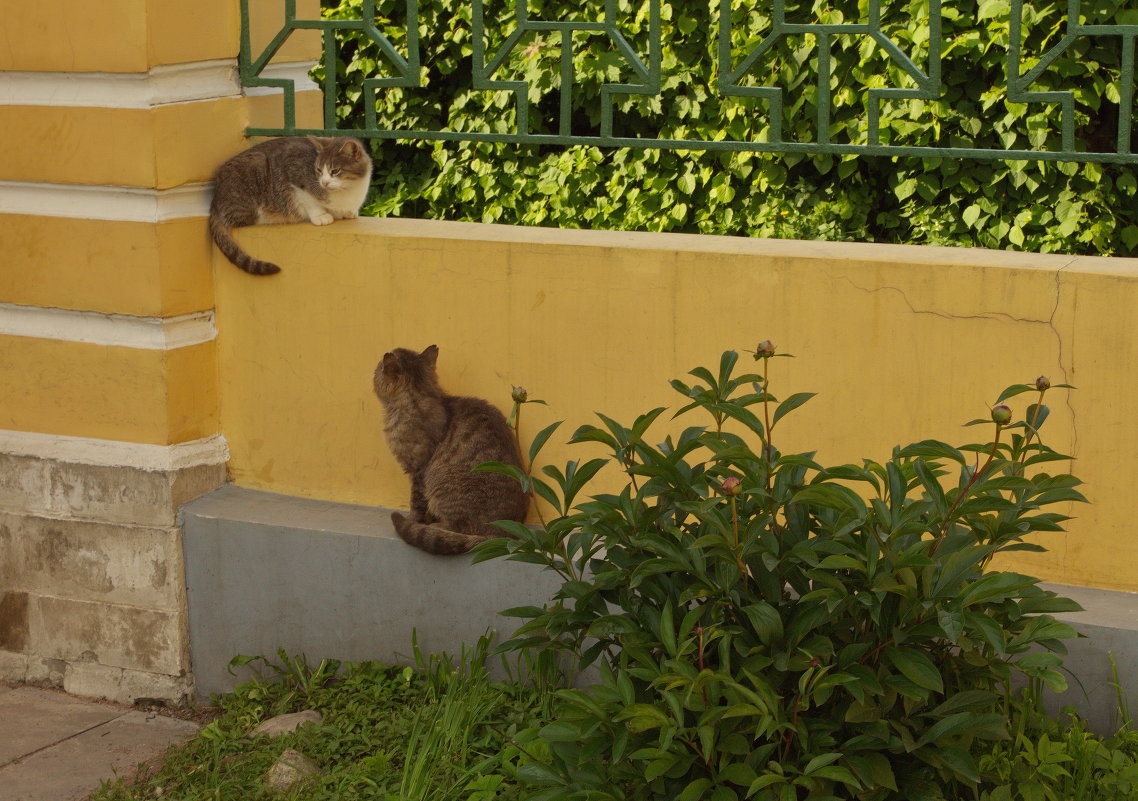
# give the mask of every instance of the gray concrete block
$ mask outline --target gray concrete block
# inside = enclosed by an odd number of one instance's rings
[[[472,566],[469,556],[441,557],[424,553],[398,540],[390,524],[390,510],[309,500],[225,486],[184,507],[183,517],[189,627],[196,695],[203,699],[232,688],[236,680],[226,669],[235,654],[274,656],[280,647],[290,654],[306,654],[313,662],[322,658],[408,662],[414,632],[423,651],[459,651],[463,643],[473,644],[489,627],[510,634],[519,621],[498,615],[504,608],[545,602],[561,584],[558,578],[538,566],[498,560]]]
[[[182,704],[192,696],[192,680],[188,674],[174,675],[113,667],[93,662],[73,662],[67,664],[62,673],[61,687],[64,691],[74,695],[90,698],[97,698],[126,705],[134,704],[140,698],[161,700],[175,704]]]
[[[220,485],[225,479],[225,464],[204,464],[165,470],[72,463],[50,458],[8,453],[0,454],[0,678],[64,686],[87,695],[126,700],[141,696],[178,700],[186,696],[190,685],[185,620],[184,570],[177,516],[178,506]]]
[[[28,609],[29,598],[27,592],[15,591],[7,591],[0,594],[0,649],[12,652],[23,652],[27,650],[29,634]]]
[[[50,511],[47,488],[50,484],[50,464],[48,460],[31,457],[0,453],[0,509],[43,514]]]
[[[1067,585],[1043,584],[1044,587],[1076,601],[1084,607],[1084,611],[1058,614],[1054,616],[1073,625],[1085,638],[1064,641],[1069,651],[1064,658],[1064,669],[1069,672],[1067,691],[1061,694],[1046,691],[1044,695],[1045,706],[1054,713],[1066,706],[1074,706],[1098,733],[1107,734],[1115,732],[1120,724],[1120,697],[1129,706],[1131,714],[1138,717],[1138,594]],[[1112,658],[1117,670],[1117,683],[1112,670]]]
[[[18,514],[42,515],[62,518],[165,527],[175,526],[178,508],[183,504],[219,486],[226,480],[225,464],[198,465],[174,470],[147,470],[126,466],[87,465],[15,454],[0,454],[0,509]]]
[[[180,505],[219,486],[225,479],[225,465],[201,465],[176,471],[148,471],[135,468],[84,465],[53,462],[50,473],[50,497],[52,510],[57,515],[95,520],[157,526],[174,526]]]
[[[326,657],[353,660],[406,661],[414,630],[424,651],[458,651],[462,643],[473,643],[488,626],[509,634],[519,622],[497,615],[507,607],[542,603],[558,589],[559,578],[537,566],[500,561],[471,565],[468,557],[434,557],[403,544],[390,527],[389,510],[300,499],[226,486],[188,505],[184,511],[184,539],[193,670],[199,699],[230,689],[237,680],[226,672],[227,662],[236,654],[275,656],[278,647],[291,654],[306,653],[312,663]],[[1068,643],[1067,667],[1079,678],[1063,696],[1046,695],[1045,702],[1053,711],[1066,704],[1076,706],[1098,732],[1112,731],[1117,722],[1117,696],[1111,684],[1109,653],[1118,664],[1120,684],[1138,714],[1138,595],[1070,586],[1044,585],[1080,602],[1087,611],[1060,615],[1088,636]]]
[[[101,523],[0,512],[0,555],[3,559],[0,576],[7,586],[20,591],[66,597],[72,599],[131,605],[170,612],[180,609],[182,601],[182,554],[179,529]]]
[[[30,595],[30,652],[41,658],[60,660],[68,663],[92,662],[108,666],[177,676],[186,672],[187,655],[182,612],[166,612],[109,603],[83,601],[39,595]]]

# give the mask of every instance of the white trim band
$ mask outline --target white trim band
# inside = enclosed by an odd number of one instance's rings
[[[217,435],[174,445],[157,445],[8,430],[0,430],[0,453],[11,455],[50,459],[69,463],[111,467],[125,467],[151,471],[171,471],[199,466],[227,463],[229,456],[228,446],[223,436]]]
[[[28,306],[0,303],[0,335],[16,336],[152,350],[172,350],[212,341],[217,337],[213,311],[204,311],[167,318],[144,317]]]
[[[292,80],[295,92],[308,91],[319,91],[321,87],[308,76],[314,64],[309,62],[294,62],[290,63],[269,64],[264,67],[258,77],[263,78]],[[257,86],[244,87],[244,95],[249,96],[269,95],[283,93],[281,89],[275,87]]]
[[[124,73],[10,72],[0,73],[0,105],[14,105],[120,108],[145,108],[172,103],[239,95],[240,89],[235,61],[231,59],[214,60],[156,67],[145,73]]]
[[[159,222],[176,219],[208,216],[212,185],[207,183],[189,184],[165,190],[104,186],[56,184],[32,182],[0,181],[0,213],[135,222]]]
[[[236,63],[232,58],[156,67],[145,73],[0,72],[0,105],[23,106],[90,107],[144,109],[168,104],[238,96],[242,94]],[[316,90],[320,88],[307,76],[313,65],[310,61],[267,65],[259,77],[292,79],[297,91]],[[255,87],[244,91],[248,95],[276,93],[281,90],[269,87]]]

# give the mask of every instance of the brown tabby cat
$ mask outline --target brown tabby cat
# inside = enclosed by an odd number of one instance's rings
[[[514,479],[498,473],[471,472],[479,464],[492,461],[521,466],[513,434],[501,412],[483,399],[447,395],[439,386],[436,368],[438,349],[434,344],[420,353],[400,347],[384,355],[374,374],[374,389],[386,412],[385,436],[394,455],[411,480],[410,518],[395,512],[391,518],[401,539],[432,554],[461,554],[485,539],[509,535],[489,523],[498,520],[525,521],[529,499]]]
[[[209,227],[212,238],[222,252],[232,263],[251,274],[266,275],[280,272],[278,265],[252,258],[240,248],[231,235],[231,228],[263,223],[295,223],[308,220],[317,225],[328,225],[335,219],[356,218],[369,188],[372,163],[362,142],[355,138],[283,137],[262,142],[233,157],[217,170],[215,189],[210,210]]]

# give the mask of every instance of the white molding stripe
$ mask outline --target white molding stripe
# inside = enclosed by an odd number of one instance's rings
[[[126,467],[152,471],[170,471],[198,466],[227,463],[229,457],[228,445],[223,436],[217,435],[174,445],[157,445],[0,429],[0,453],[17,456],[37,457],[70,463],[112,467]]]
[[[136,222],[155,222],[192,217],[208,216],[213,183],[188,184],[170,189],[160,190],[124,187],[58,184],[34,182],[0,181],[0,214],[16,214]]]
[[[214,60],[156,67],[145,73],[0,72],[0,105],[120,108],[143,109],[172,103],[189,102],[242,95],[242,91],[235,61],[231,59]],[[310,61],[266,65],[260,77],[292,79],[298,92],[320,88],[307,76],[313,65]],[[281,91],[270,87],[255,87],[245,90],[245,94],[268,94]]]
[[[258,77],[265,78],[293,80],[295,91],[303,91],[320,90],[320,86],[310,79],[309,74],[315,63],[309,62],[292,62],[292,63],[267,64]],[[244,88],[245,95],[250,96],[264,95],[282,93],[281,89],[274,87],[254,86]]]
[[[214,340],[217,335],[213,311],[204,311],[167,318],[144,317],[28,306],[0,303],[0,335],[15,336],[151,350],[173,350]]]
[[[157,105],[239,95],[240,89],[235,61],[231,59],[214,60],[156,67],[145,73],[122,73],[12,72],[0,73],[0,105],[14,105],[121,108],[149,108]]]

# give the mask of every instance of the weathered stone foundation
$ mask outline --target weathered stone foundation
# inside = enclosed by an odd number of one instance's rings
[[[159,470],[88,464],[16,454],[0,454],[0,679],[58,687],[71,693],[129,703],[139,698],[156,698],[178,703],[192,693],[189,656],[181,529],[176,518],[180,505],[222,484],[226,465],[218,463]]]

